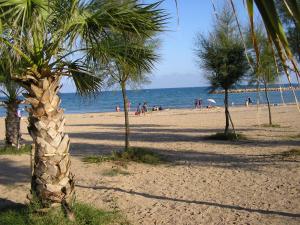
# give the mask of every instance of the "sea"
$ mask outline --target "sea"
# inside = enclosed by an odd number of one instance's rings
[[[194,108],[194,103],[195,99],[202,99],[203,105],[206,106],[210,104],[206,99],[214,99],[216,103],[213,105],[220,106],[224,106],[224,94],[209,94],[209,87],[189,87],[187,88],[171,88],[153,89],[131,90],[127,91],[129,100],[131,103],[131,111],[135,110],[139,103],[147,102],[148,107],[160,106],[164,109],[185,109]],[[118,105],[123,109],[122,91],[104,91],[94,96],[83,97],[75,93],[59,93],[62,100],[61,106],[62,106],[67,114],[85,113],[108,112],[113,112]],[[250,97],[254,105],[258,99],[260,103],[265,104],[266,100],[264,92],[260,92],[259,96],[255,91],[251,93],[231,93],[229,96],[230,105],[234,107],[237,106],[244,105],[247,98]],[[281,97],[280,92],[269,92],[270,103],[276,105],[282,103],[282,97],[285,103],[294,103],[295,100],[291,91],[283,91],[283,96]],[[0,116],[5,116],[5,109],[2,105],[0,108]],[[299,90],[295,92],[299,100],[300,98],[300,92]],[[4,97],[0,97],[0,101],[4,101]]]

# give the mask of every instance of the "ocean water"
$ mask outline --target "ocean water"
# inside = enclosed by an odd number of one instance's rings
[[[201,98],[205,106],[208,105],[207,99],[211,98],[215,100],[217,106],[223,106],[224,96],[223,94],[208,94],[209,89],[206,87],[194,87],[192,88],[174,88],[156,89],[134,90],[128,90],[128,97],[131,103],[131,111],[136,109],[138,103],[148,102],[147,103],[149,107],[156,105],[161,106],[165,109],[168,108],[172,109],[189,108],[194,108],[194,99]],[[65,113],[78,113],[101,112],[110,112],[115,111],[115,108],[118,104],[123,110],[122,95],[120,91],[105,91],[94,97],[82,97],[74,93],[61,93],[62,102],[61,106],[65,109]],[[229,102],[234,106],[243,105],[245,102],[246,98],[250,97],[255,104],[257,100],[257,93],[253,92],[254,93],[249,93],[229,94]],[[269,92],[270,100],[272,104],[278,104],[282,103],[280,92]],[[291,103],[295,102],[291,91],[284,91],[283,96],[285,103]],[[264,92],[260,92],[260,103],[266,103]],[[5,116],[5,109],[0,106],[0,116]],[[297,91],[297,96],[300,100],[300,91]],[[0,97],[2,102],[5,99]]]

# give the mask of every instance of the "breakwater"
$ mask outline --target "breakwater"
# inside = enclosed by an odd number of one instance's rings
[[[260,89],[254,88],[244,88],[242,89],[231,89],[227,92],[232,93],[247,93],[260,91],[261,92],[266,90],[263,88],[258,88]],[[270,92],[288,91],[292,91],[292,88],[295,90],[300,90],[300,88],[298,85],[297,87],[293,86],[293,87],[285,87],[279,88],[281,87],[275,87],[267,88],[267,91]],[[213,91],[212,94],[224,94],[225,91],[223,90],[215,90],[217,91]]]

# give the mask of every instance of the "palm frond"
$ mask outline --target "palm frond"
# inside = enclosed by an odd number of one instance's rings
[[[95,73],[90,73],[91,69],[86,69],[89,67],[86,65],[84,65],[77,61],[72,61],[74,62],[64,62],[68,74],[73,80],[76,87],[77,92],[81,95],[89,95],[95,93],[97,93],[100,89],[102,85],[102,78],[99,76],[95,75]]]

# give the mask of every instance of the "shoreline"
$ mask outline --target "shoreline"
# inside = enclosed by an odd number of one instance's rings
[[[167,108],[160,111],[148,111],[147,114],[152,113],[165,112],[170,111],[168,112],[180,111],[185,111],[189,110],[194,111],[203,111],[207,112],[212,111],[215,109],[224,109],[224,106],[214,106],[210,108],[205,107],[199,108]],[[69,113],[65,111],[64,114],[69,116],[76,115],[80,115],[99,114],[106,114],[108,115],[115,114],[113,115],[118,114],[123,115],[124,111],[117,112],[113,111],[109,111],[101,112],[102,111],[96,112],[71,112]],[[296,103],[289,103],[281,104],[283,103],[278,104],[274,103],[275,104],[271,104],[271,107],[278,107],[291,106],[295,105],[296,107]],[[235,109],[236,108],[247,108],[244,104],[235,104],[234,106],[230,105],[229,108],[230,109],[231,108]],[[257,105],[256,104],[253,104],[248,106],[248,108],[250,108],[257,107]],[[266,104],[259,104],[260,107],[265,107],[268,105]],[[5,115],[1,115],[0,118],[4,119],[5,117]],[[129,111],[129,113],[133,113],[136,111]],[[26,116],[22,116],[22,118],[27,118],[27,114]]]

